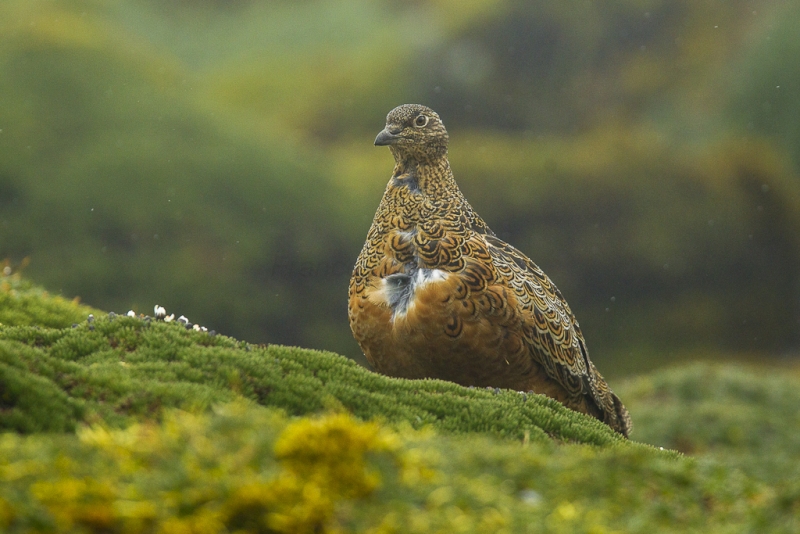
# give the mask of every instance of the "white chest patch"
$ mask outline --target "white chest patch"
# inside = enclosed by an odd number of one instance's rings
[[[399,315],[404,315],[413,303],[415,293],[417,289],[427,284],[446,280],[449,275],[447,271],[436,269],[419,269],[411,274],[401,273],[393,274],[388,276],[382,280],[382,291],[388,304],[393,312],[393,318]]]
[[[422,285],[431,282],[443,281],[447,278],[449,273],[445,271],[437,269],[418,269],[414,276],[414,285]]]

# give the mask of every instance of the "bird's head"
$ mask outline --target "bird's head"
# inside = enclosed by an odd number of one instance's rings
[[[420,160],[432,160],[446,154],[449,137],[445,128],[437,113],[425,106],[416,104],[405,104],[395,108],[387,115],[386,126],[377,136],[374,143],[377,146],[389,146],[396,159],[414,158]]]

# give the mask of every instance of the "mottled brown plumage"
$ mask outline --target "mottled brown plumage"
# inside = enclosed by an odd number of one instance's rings
[[[388,114],[386,128],[377,135],[375,145],[388,145],[395,159],[395,168],[353,271],[349,294],[350,328],[369,361],[380,373],[405,378],[438,378],[469,386],[490,386],[546,394],[573,409],[594,416],[627,437],[632,427],[628,412],[591,362],[578,323],[560,292],[539,267],[518,250],[497,238],[464,198],[453,177],[447,155],[448,134],[437,113],[421,105],[401,105]]]

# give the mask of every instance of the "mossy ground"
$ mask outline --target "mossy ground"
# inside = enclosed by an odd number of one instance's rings
[[[798,376],[726,366],[694,365],[641,377],[618,388],[634,416],[636,440],[688,452],[689,456],[620,438],[603,425],[537,395],[467,389],[443,382],[394,380],[368,372],[336,354],[277,346],[255,346],[226,337],[140,317],[115,317],[48,294],[18,278],[0,278],[0,387],[0,466],[0,525],[7,531],[142,532],[658,532],[730,532],[797,531],[800,506],[798,389]]]

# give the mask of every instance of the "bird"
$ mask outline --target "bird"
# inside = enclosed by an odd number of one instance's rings
[[[348,317],[352,332],[367,360],[377,372],[394,377],[413,379],[429,378],[446,380],[465,386],[500,388],[542,394],[557,400],[569,408],[597,418],[627,438],[633,427],[627,410],[592,363],[579,324],[559,289],[529,257],[496,236],[465,198],[454,179],[448,156],[449,135],[438,113],[420,104],[403,104],[388,112],[385,128],[375,137],[375,146],[388,146],[395,160],[393,171],[353,270],[349,286]]]

